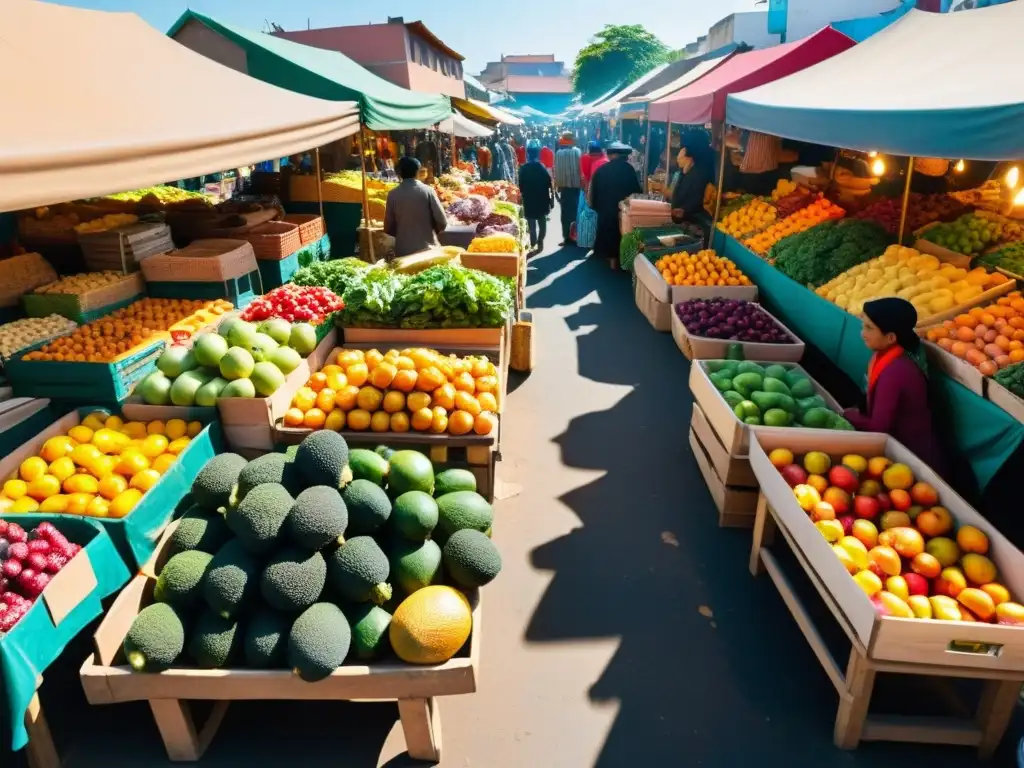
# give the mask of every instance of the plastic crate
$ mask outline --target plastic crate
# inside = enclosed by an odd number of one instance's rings
[[[362,220],[362,203],[340,203],[324,202],[323,207],[323,214],[326,233],[330,238],[333,249],[333,258],[340,258],[356,255],[356,248],[358,241],[358,230]],[[286,205],[286,212],[291,213],[320,213],[320,207],[316,202],[293,202]]]
[[[289,282],[297,271],[301,268],[318,261],[327,261],[330,257],[330,242],[327,235],[305,246],[287,258],[278,261],[266,260],[258,260],[258,266],[264,294]]]
[[[232,302],[237,309],[243,309],[264,291],[261,268],[241,277],[228,279],[222,282],[150,282],[146,284],[150,297],[159,298],[200,299],[211,300],[221,298]]]

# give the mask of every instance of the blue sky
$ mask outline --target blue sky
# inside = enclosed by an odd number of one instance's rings
[[[495,0],[444,0],[430,3],[418,0],[233,0],[62,0],[62,4],[101,10],[135,12],[164,32],[187,7],[232,23],[261,30],[265,21],[273,21],[288,29],[301,29],[307,26],[320,27],[385,21],[388,16],[403,16],[408,20],[422,20],[435,34],[467,58],[467,71],[476,74],[488,62],[505,53],[555,53],[570,65],[576,53],[603,24],[643,23],[675,49],[704,34],[713,23],[733,12],[755,10],[754,0],[632,0],[628,3],[594,2],[590,4],[547,0],[517,0],[511,4]]]

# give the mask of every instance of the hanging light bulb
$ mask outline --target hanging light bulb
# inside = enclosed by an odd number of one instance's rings
[[[1016,166],[1012,166],[1007,172],[1005,178],[1005,182],[1008,187],[1012,189],[1017,187],[1020,179],[1020,169]]]
[[[877,151],[872,151],[868,152],[868,158],[874,158],[878,155]]]
[[[872,174],[878,177],[883,176],[886,170],[886,166],[884,161],[880,158],[876,158],[871,165],[871,170]]]
[[[964,172],[966,165],[965,161],[961,158],[954,166],[954,172],[959,173]]]
[[[1013,201],[1013,206],[1020,206],[1024,205],[1024,189],[1021,189],[1016,195]]]

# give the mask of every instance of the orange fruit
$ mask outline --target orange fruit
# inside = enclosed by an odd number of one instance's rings
[[[294,407],[288,409],[283,416],[283,424],[287,427],[298,427],[303,424],[304,416],[304,412],[298,408]]]
[[[344,411],[350,411],[356,407],[357,400],[359,393],[359,388],[352,384],[348,384],[340,390],[336,392],[335,399],[336,406]]]
[[[370,378],[371,384],[380,389],[385,389],[389,387],[397,374],[397,368],[391,362],[382,361],[374,368]]]
[[[470,413],[464,410],[456,410],[448,420],[448,432],[452,435],[465,435],[469,433],[473,430],[475,417]]]
[[[371,415],[366,409],[356,409],[348,412],[346,419],[348,428],[354,431],[365,431],[370,427],[371,421]]]
[[[480,413],[481,407],[476,398],[470,393],[463,391],[458,391],[455,396],[455,407],[460,410],[469,412],[474,417]]]
[[[383,393],[374,387],[370,386],[364,386],[359,391],[356,401],[357,407],[371,413],[378,411],[380,409],[383,398]]]
[[[315,406],[304,414],[303,422],[304,426],[314,430],[322,429],[326,421],[326,416],[325,412]]]
[[[489,392],[485,392],[477,394],[477,400],[482,411],[487,411],[498,412],[498,406],[497,401],[493,393]]]
[[[391,388],[395,390],[407,393],[411,392],[415,389],[418,378],[418,372],[414,369],[399,369],[391,383]]]
[[[403,392],[391,390],[387,392],[384,396],[382,407],[385,412],[392,414],[402,411],[405,407],[406,398]]]
[[[360,362],[347,367],[346,374],[349,384],[357,387],[361,387],[367,382],[369,375],[369,370],[366,363]]]
[[[128,483],[126,479],[120,475],[116,474],[110,474],[100,480],[98,484],[98,491],[101,497],[111,501],[128,488]]]
[[[394,432],[404,433],[409,431],[410,427],[410,423],[409,414],[402,412],[392,413],[390,420],[390,429]]]
[[[327,383],[326,387],[335,391],[337,391],[348,384],[348,379],[342,370],[336,373],[332,372],[327,374]]]
[[[131,439],[143,439],[147,434],[146,424],[142,422],[135,421],[124,423],[121,431]]]
[[[316,400],[316,407],[326,414],[334,410],[336,406],[336,392],[328,387],[326,387],[318,393]]]
[[[318,394],[309,387],[300,387],[296,392],[292,400],[292,406],[304,413],[314,406],[317,402]]]
[[[363,361],[364,357],[364,354],[362,350],[342,350],[336,360],[336,365],[341,368],[345,369],[352,365]]]
[[[416,371],[416,366],[412,358],[400,354],[395,360],[395,365],[398,371]]]
[[[61,481],[52,475],[44,474],[35,478],[28,483],[27,490],[27,495],[35,500],[40,501],[60,493],[61,489]],[[83,475],[79,477],[89,477]]]
[[[496,431],[498,423],[497,417],[494,413],[485,411],[480,413],[475,419],[474,428],[474,432],[479,435],[488,435]]]
[[[432,399],[431,395],[420,391],[407,394],[406,403],[407,411],[414,412],[425,408],[429,409],[432,403]]]
[[[456,407],[456,391],[454,385],[450,383],[446,383],[434,390],[432,400],[433,405],[442,407],[449,410],[454,410]]]
[[[429,350],[422,348],[418,348],[409,351],[408,357],[412,359],[417,369],[423,369],[432,366],[436,359],[436,355]]]
[[[370,425],[370,429],[374,432],[387,432],[390,428],[390,414],[382,410],[372,414]]]
[[[202,423],[199,421],[189,421],[186,428],[186,433],[188,437],[193,438],[195,437],[202,431],[203,427]]]
[[[471,373],[474,378],[478,378],[482,376],[488,375],[490,370],[489,363],[486,359],[477,359],[473,364]]]
[[[431,366],[420,370],[417,385],[417,389],[424,392],[432,392],[439,387],[446,383],[443,375],[437,367]]]
[[[384,358],[384,355],[377,349],[366,350],[364,354],[364,360],[369,371],[373,371],[380,365]]]
[[[150,421],[146,426],[146,430],[147,434],[166,434],[166,425],[160,420]]]
[[[188,425],[183,419],[169,419],[166,424],[164,433],[169,440],[173,441],[186,436],[188,432]]]
[[[439,406],[433,408],[430,430],[434,433],[441,434],[447,432],[448,420],[448,415],[446,410]]]
[[[338,408],[330,412],[327,416],[323,428],[327,430],[338,432],[344,429],[346,420],[346,412]]]
[[[322,372],[317,372],[311,376],[307,385],[311,389],[315,392],[319,392],[325,388],[327,384],[327,376]]]
[[[472,393],[476,390],[476,383],[472,375],[468,372],[464,372],[457,375],[453,383],[456,390]]]
[[[475,390],[477,393],[488,392],[497,392],[499,387],[498,377],[491,375],[486,375],[476,379],[475,384]]]
[[[433,419],[433,413],[427,406],[413,411],[411,419],[411,425],[414,430],[419,431],[427,431],[431,426]]]

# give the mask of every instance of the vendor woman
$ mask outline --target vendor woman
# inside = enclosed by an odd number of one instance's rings
[[[687,222],[699,224],[698,215],[704,212],[704,197],[706,188],[714,179],[714,153],[710,146],[705,131],[690,130],[682,135],[682,146],[676,159],[681,174],[672,191],[671,202],[671,212],[673,220],[677,223]]]
[[[924,348],[916,332],[917,312],[911,303],[901,298],[879,298],[864,304],[862,337],[867,347],[873,352],[867,374],[867,410],[847,409],[843,415],[857,430],[888,434],[905,446],[941,476],[945,476],[946,460],[932,416]]]

